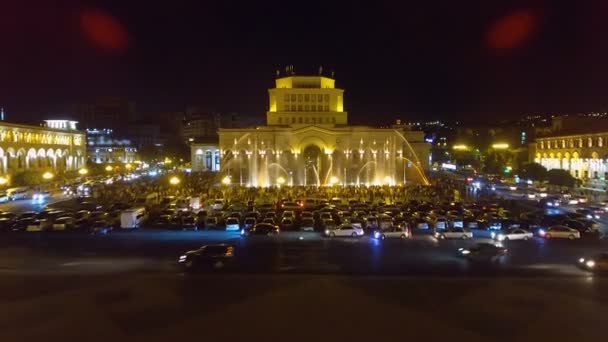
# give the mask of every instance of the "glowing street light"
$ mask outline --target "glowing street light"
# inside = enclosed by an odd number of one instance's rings
[[[0,177],[0,185],[6,185],[8,182],[8,178],[4,177]]]
[[[339,181],[337,177],[336,176],[332,176],[329,181],[332,186],[338,183]]]
[[[385,184],[392,185],[393,183],[393,178],[389,176],[385,176],[387,177],[384,177],[384,182]]]
[[[456,144],[458,145],[454,145],[453,148],[454,150],[458,150],[463,151],[467,150],[470,148],[466,145],[462,144]]]
[[[231,184],[231,180],[230,176],[226,176],[222,179],[221,183],[225,185],[229,185]]]
[[[169,183],[172,185],[176,185],[180,183],[180,179],[178,177],[174,176],[170,178]]]
[[[125,167],[127,170],[131,170],[132,169],[132,165],[128,163],[125,165]]]
[[[78,170],[78,172],[79,174],[84,176],[84,175],[88,174],[88,170],[86,168],[82,168]]]
[[[280,186],[284,185],[286,181],[284,177],[278,177],[277,180],[277,184]]]
[[[505,143],[495,143],[497,144],[493,144],[492,147],[494,149],[507,149],[509,148],[509,144]]]
[[[46,172],[42,175],[43,179],[48,180],[52,179],[55,176],[50,172]]]
[[[113,167],[111,165],[107,165],[105,168],[106,171],[109,172],[113,171]]]

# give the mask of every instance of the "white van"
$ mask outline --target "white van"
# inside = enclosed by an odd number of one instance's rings
[[[145,208],[135,208],[127,209],[121,212],[120,223],[121,221],[121,228],[126,229],[138,228],[146,213]]]

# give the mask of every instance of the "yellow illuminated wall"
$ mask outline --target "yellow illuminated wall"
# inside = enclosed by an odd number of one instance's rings
[[[330,78],[318,76],[291,76],[277,79],[275,88],[269,89],[269,109],[267,113],[267,125],[287,125],[291,126],[304,125],[347,125],[347,114],[344,110],[343,99],[344,90],[335,88],[335,80]]]

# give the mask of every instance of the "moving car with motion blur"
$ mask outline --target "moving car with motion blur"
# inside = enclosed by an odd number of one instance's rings
[[[588,271],[595,272],[608,272],[608,253],[604,252],[590,257],[583,257],[578,260],[578,266]]]
[[[502,260],[507,254],[508,250],[504,247],[489,243],[479,243],[474,246],[470,248],[459,248],[459,254],[464,257],[471,261],[478,262],[498,262]]]
[[[551,239],[560,238],[572,240],[579,239],[581,238],[581,233],[577,230],[566,226],[556,225],[552,226],[545,230],[539,230],[539,235],[547,239]]]
[[[388,229],[382,230],[376,230],[373,235],[374,238],[382,240],[389,238],[395,238],[406,239],[411,237],[411,233],[410,233],[408,228],[403,226],[393,226]]]
[[[248,230],[244,228],[241,231],[241,235],[271,235],[278,234],[280,229],[276,226],[272,224],[266,223],[258,223]]]
[[[522,229],[516,228],[514,229],[510,229],[505,231],[501,231],[497,233],[492,232],[492,238],[498,241],[522,240],[526,241],[533,238],[533,233]]]
[[[364,229],[348,224],[343,224],[334,229],[325,229],[325,235],[329,237],[359,237],[364,235]]]
[[[471,231],[460,228],[454,228],[443,231],[439,231],[434,234],[435,238],[440,239],[471,239],[473,238],[473,234]]]
[[[217,270],[223,268],[233,260],[234,254],[234,247],[226,244],[218,244],[214,245],[206,245],[199,248],[199,249],[188,251],[179,257],[178,263],[185,271],[189,272],[209,270]]]

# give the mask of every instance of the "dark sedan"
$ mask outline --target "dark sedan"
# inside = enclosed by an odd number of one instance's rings
[[[218,244],[214,245],[206,245],[195,250],[189,251],[180,256],[178,260],[179,265],[185,270],[190,272],[194,271],[209,270],[217,270],[226,267],[234,257],[234,247],[226,244]]]

